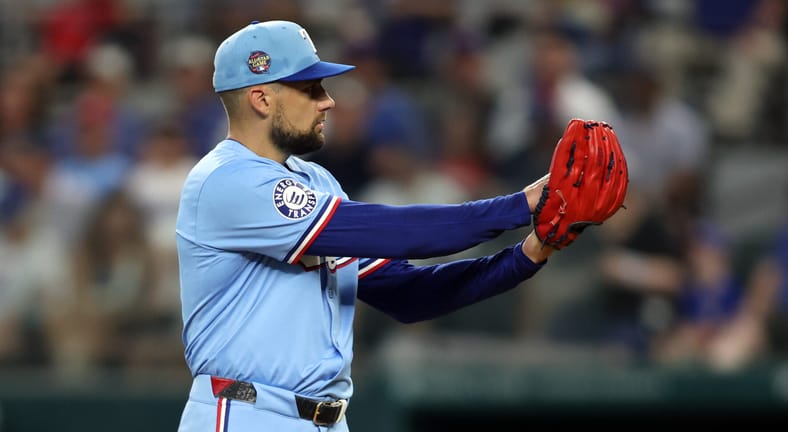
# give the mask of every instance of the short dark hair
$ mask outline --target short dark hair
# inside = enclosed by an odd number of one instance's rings
[[[229,117],[234,117],[238,114],[241,107],[241,99],[243,98],[248,87],[244,87],[237,89],[229,90],[217,93],[221,100]],[[267,83],[271,88],[274,93],[279,93],[282,86],[280,82],[270,82],[272,83]]]
[[[243,96],[247,88],[240,88],[237,89],[225,91],[218,93],[219,96],[229,117],[233,117],[237,115],[241,105],[240,100]]]

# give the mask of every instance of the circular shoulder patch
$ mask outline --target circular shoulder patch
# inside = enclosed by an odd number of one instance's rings
[[[293,179],[283,179],[278,182],[274,188],[273,193],[273,201],[274,205],[281,215],[289,219],[297,220],[307,216],[315,210],[317,203],[317,199],[315,193],[305,186]]]

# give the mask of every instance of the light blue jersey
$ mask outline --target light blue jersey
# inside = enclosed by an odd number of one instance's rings
[[[359,277],[359,261],[353,258],[311,257],[302,255],[330,219],[345,194],[335,179],[323,167],[291,156],[284,165],[257,155],[236,141],[224,140],[197,164],[188,176],[183,189],[176,229],[179,255],[184,328],[185,358],[193,375],[211,375],[258,383],[314,397],[348,398],[353,393],[350,375],[354,305]]]
[[[420,205],[395,207],[351,202],[331,175],[320,166],[291,156],[284,164],[260,157],[236,141],[224,140],[192,169],[183,188],[176,230],[180,269],[186,361],[195,377],[179,428],[181,432],[258,430],[261,425],[271,430],[348,432],[344,415],[354,388],[350,376],[354,303],[357,297],[402,322],[414,322],[439,316],[508,290],[534,274],[541,267],[525,257],[521,243],[489,256],[432,266],[416,267],[403,258],[414,253],[435,257],[464,249],[528,223],[530,217],[524,193],[447,206]],[[395,259],[309,256],[305,252],[317,255],[342,254],[346,255],[389,256]]]

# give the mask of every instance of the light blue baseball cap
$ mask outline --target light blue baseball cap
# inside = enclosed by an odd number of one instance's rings
[[[255,21],[230,36],[221,43],[216,52],[214,62],[213,86],[216,92],[232,90],[253,85],[277,81],[300,81],[324,78],[341,74],[355,68],[355,66],[321,61],[315,46],[305,29],[295,23],[287,21],[274,21],[260,22]]]

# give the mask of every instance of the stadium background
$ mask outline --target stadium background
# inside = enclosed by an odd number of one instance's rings
[[[358,71],[326,82],[338,105],[329,115],[327,147],[311,157],[331,169],[354,199],[393,203],[456,202],[516,191],[546,172],[551,148],[572,115],[610,121],[625,145],[633,176],[626,214],[590,231],[518,290],[432,322],[403,327],[363,305],[358,309],[354,377],[358,388],[349,413],[353,430],[403,431],[516,429],[559,422],[759,421],[788,412],[788,293],[784,228],[788,222],[788,92],[786,3],[779,0],[594,0],[590,1],[464,0],[222,0],[0,0],[0,431],[69,430],[175,430],[190,380],[183,362],[173,230],[179,188],[188,168],[224,134],[224,114],[210,86],[213,50],[219,41],[250,20],[289,19],[305,25],[324,59],[358,64]],[[459,256],[483,255],[522,238],[526,230],[505,235]]]

